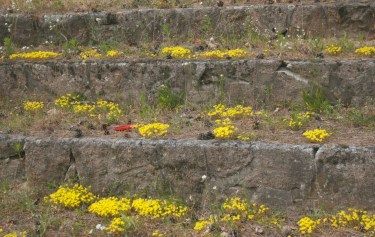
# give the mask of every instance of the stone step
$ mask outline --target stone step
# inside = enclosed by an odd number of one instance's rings
[[[120,100],[127,103],[139,101],[142,96],[146,97],[149,103],[157,102],[157,91],[163,85],[168,84],[176,91],[185,92],[185,101],[194,104],[212,104],[226,100],[233,103],[244,103],[261,106],[284,104],[284,102],[301,100],[302,90],[306,90],[313,84],[321,87],[329,100],[333,103],[338,103],[359,107],[375,98],[375,60],[345,60],[329,61],[321,60],[299,61],[264,60],[233,60],[211,61],[147,59],[129,61],[111,61],[101,60],[84,62],[80,61],[15,62],[5,62],[0,65],[0,88],[2,100],[19,100],[21,94],[23,98],[31,98],[36,96],[40,98],[53,99],[66,93],[79,92],[90,98],[95,98],[99,95],[102,99],[115,100]]]
[[[102,42],[111,40],[137,46],[142,43],[184,43],[196,37],[208,39],[212,36],[218,38],[245,38],[251,35],[262,34],[271,38],[276,36],[275,32],[283,32],[287,30],[289,35],[302,34],[302,29],[309,37],[356,36],[362,35],[374,37],[375,33],[375,1],[342,1],[334,3],[320,4],[293,4],[242,6],[199,8],[165,9],[147,9],[127,10],[119,12],[79,13],[34,15],[12,14],[0,14],[0,41],[9,36],[18,46],[40,45],[47,41],[57,44],[75,38],[82,44],[98,44]]]
[[[370,211],[375,209],[375,147],[350,147],[335,145],[301,145],[271,144],[259,142],[248,143],[235,141],[224,142],[212,141],[152,140],[86,138],[76,139],[43,138],[0,135],[0,179],[5,178],[26,183],[32,190],[42,193],[50,192],[49,184],[53,183],[58,185],[69,179],[77,180],[85,186],[91,186],[94,193],[122,193],[172,194],[183,199],[192,198],[196,203],[201,204],[214,193],[217,198],[230,196],[235,193],[280,210],[303,210],[320,207],[330,210],[341,208],[363,208]],[[13,148],[17,145],[21,148],[17,151]],[[201,179],[204,174],[207,178]]]

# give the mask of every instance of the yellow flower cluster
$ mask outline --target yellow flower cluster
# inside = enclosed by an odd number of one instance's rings
[[[160,123],[150,123],[152,124],[140,125],[139,124],[138,130],[139,132],[142,136],[147,138],[152,137],[156,137],[163,136],[167,133],[170,126],[171,125]]]
[[[102,53],[101,55],[97,50],[98,49],[89,49],[91,50],[87,50],[80,53],[80,55],[83,60],[99,58],[102,57]]]
[[[215,128],[213,131],[214,134],[217,139],[229,139],[234,138],[235,134],[235,132],[239,129],[233,125],[232,126],[232,121],[228,118],[225,119],[221,120],[217,120],[215,121],[218,126],[219,124],[219,127]]]
[[[155,230],[154,232],[153,230],[152,236],[159,237],[163,237],[164,235],[164,234],[159,232],[159,230]]]
[[[308,112],[304,113],[292,113],[290,116],[289,122],[288,126],[292,129],[297,130],[301,127],[307,125],[309,122],[312,114],[313,116],[314,114],[314,112]]]
[[[245,56],[246,56],[247,52],[244,50],[238,49],[235,49],[231,50],[225,50],[227,51],[217,50],[209,51],[197,54],[196,54],[192,57],[196,58],[200,58],[217,59],[221,59],[229,57],[232,58],[241,58]]]
[[[226,107],[222,104],[218,104],[214,106],[213,110],[209,111],[207,115],[211,117],[223,117],[236,118],[246,116],[251,116],[255,115],[253,113],[252,107],[249,106],[245,107],[241,105],[238,105],[234,107]]]
[[[38,51],[34,52],[22,53],[11,54],[9,57],[10,60],[19,59],[32,59],[30,60],[37,59],[47,59],[59,57],[61,55],[60,53],[45,51]]]
[[[54,101],[55,105],[62,108],[70,108],[77,104],[79,104],[79,101],[83,100],[81,99],[83,98],[79,95],[73,96],[73,95],[69,93],[60,97]]]
[[[131,200],[130,200],[126,198],[121,198],[121,199],[114,197],[110,197],[108,198],[104,198],[98,201],[93,203],[89,206],[88,210],[90,213],[94,213],[100,216],[106,217],[110,217],[117,216],[122,212],[126,212],[130,210],[131,208]]]
[[[165,55],[169,55],[173,57],[174,58],[182,59],[183,58],[189,58],[192,52],[191,51],[191,50],[185,48],[180,46],[177,46],[173,47],[166,47],[162,49],[162,54]]]
[[[152,5],[157,8],[163,9],[170,8],[174,6],[172,1],[158,0],[154,1],[153,1]]]
[[[181,206],[174,203],[170,203],[164,200],[154,199],[147,199],[140,198],[133,200],[132,206],[135,211],[139,213],[139,215],[144,216],[152,217],[153,218],[176,217],[181,217],[185,215],[187,211],[187,207]]]
[[[325,139],[333,134],[332,132],[328,132],[324,129],[315,129],[313,130],[308,130],[303,133],[303,137],[304,136],[311,141],[316,142],[323,142]]]
[[[315,221],[309,217],[302,217],[297,223],[300,228],[299,229],[300,233],[303,234],[311,234],[317,226],[321,223],[321,219],[318,219]]]
[[[248,134],[244,133],[242,133],[238,135],[237,138],[238,140],[247,141],[251,140],[255,135],[255,133],[246,133]]]
[[[91,114],[95,109],[95,105],[93,105],[86,103],[81,104],[80,102],[77,102],[77,104],[73,106],[73,112],[78,114],[81,113],[81,114],[84,113],[89,113]]]
[[[103,100],[99,100],[98,102],[97,100],[96,106],[99,110],[99,111],[107,113],[106,116],[107,116],[107,120],[110,121],[118,120],[119,116],[122,114],[122,110],[119,108],[119,104],[116,104],[116,103]]]
[[[216,222],[218,222],[217,218],[215,218],[211,215],[208,219],[202,218],[201,218],[195,223],[194,230],[199,231],[201,231],[212,224]]]
[[[342,47],[337,46],[333,45],[328,46],[326,48],[326,52],[330,55],[336,55],[342,52]]]
[[[80,184],[76,184],[72,186],[67,185],[61,186],[59,188],[56,192],[51,194],[47,197],[44,200],[53,204],[69,208],[76,208],[82,205],[83,204],[88,204],[92,202],[95,198],[95,196]]]
[[[36,111],[44,108],[44,103],[42,102],[33,101],[29,101],[23,104],[25,105],[23,107],[25,111]]]
[[[27,237],[27,233],[26,231],[22,231],[18,233],[16,232],[9,233],[3,236],[4,237]],[[1,230],[0,232],[1,234],[2,229],[0,229]]]
[[[106,56],[109,57],[117,57],[121,55],[121,52],[120,52],[116,50],[110,50],[106,52]]]
[[[211,216],[207,219],[201,218],[195,223],[194,230],[201,231],[205,229],[214,223],[219,222],[232,222],[239,221],[252,220],[266,213],[269,209],[264,204],[259,205],[255,203],[251,205],[241,198],[236,197],[234,198],[227,198],[225,202],[224,202],[222,206],[223,214],[221,217],[217,216]]]
[[[330,219],[331,225],[331,226],[335,228],[342,227],[350,227],[356,230],[375,231],[375,214],[371,215],[369,215],[366,211],[355,209],[348,208],[348,212],[342,210],[335,216],[334,216]]]
[[[117,120],[122,113],[122,111],[116,103],[103,100],[98,100],[95,104],[91,104],[86,102],[82,102],[82,97],[78,95],[73,97],[71,94],[66,94],[55,100],[55,105],[62,108],[72,108],[73,112],[77,114],[86,115],[90,117],[97,117],[100,119],[103,114],[108,121],[112,121]]]
[[[361,55],[366,56],[370,56],[375,55],[375,47],[367,46],[363,47],[362,47],[355,50],[355,53]]]
[[[231,212],[229,213],[244,214],[242,213],[247,214],[249,206],[247,202],[244,200],[238,197],[234,198],[227,198],[225,202],[224,202],[222,206],[224,210]]]
[[[125,222],[121,218],[117,217],[113,219],[110,224],[106,229],[106,231],[107,231],[114,234],[119,234],[124,232],[125,230]]]
[[[232,49],[234,50],[229,50],[226,52],[229,57],[234,58],[240,58],[244,57],[247,53],[245,50],[237,49]]]

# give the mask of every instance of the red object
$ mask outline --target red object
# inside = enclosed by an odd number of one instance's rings
[[[114,130],[117,131],[127,131],[131,130],[134,126],[135,125],[127,124],[125,125],[123,125],[114,127]]]

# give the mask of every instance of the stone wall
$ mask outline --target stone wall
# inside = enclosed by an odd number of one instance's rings
[[[174,91],[185,93],[185,101],[191,104],[204,104],[221,102],[224,98],[233,103],[244,103],[262,105],[273,105],[291,101],[296,102],[302,99],[302,90],[307,89],[312,84],[320,85],[328,98],[332,103],[340,103],[353,106],[361,106],[375,97],[375,60],[308,61],[250,60],[199,61],[153,60],[145,60],[114,62],[105,61],[85,62],[42,62],[38,63],[10,62],[0,64],[0,89],[3,100],[16,100],[21,98],[45,98],[54,99],[66,93],[79,92],[93,99],[98,97],[110,100],[121,100],[127,104],[139,101],[142,95],[152,104],[156,102],[156,93],[163,84],[169,84]]]
[[[11,37],[14,42],[21,46],[28,45],[39,45],[48,40],[58,44],[74,38],[83,44],[93,43],[94,44],[108,40],[113,40],[133,45],[146,42],[186,42],[189,37],[199,36],[208,38],[212,36],[217,37],[248,37],[252,34],[264,34],[270,36],[275,36],[274,30],[281,32],[287,29],[290,35],[301,34],[302,29],[311,37],[341,36],[345,35],[354,36],[362,35],[375,36],[375,2],[368,0],[354,1],[340,1],[330,4],[297,4],[246,6],[242,6],[218,8],[148,9],[125,10],[121,12],[110,13],[106,12],[87,13],[36,15],[8,14],[0,15],[0,42],[3,42],[4,37]]]
[[[198,206],[214,197],[222,197],[233,194],[244,195],[255,201],[265,203],[273,207],[285,210],[295,210],[316,207],[334,208],[355,207],[373,210],[375,203],[375,147],[347,147],[336,145],[295,145],[269,144],[260,142],[216,141],[150,140],[86,138],[78,139],[23,137],[0,135],[0,178],[26,182],[31,189],[46,193],[50,184],[60,184],[67,180],[75,180],[86,186],[91,185],[94,193],[107,193],[145,192],[151,194],[173,194],[179,197],[193,199]],[[202,180],[203,175],[207,176],[207,180]],[[21,149],[16,148],[18,143]]]

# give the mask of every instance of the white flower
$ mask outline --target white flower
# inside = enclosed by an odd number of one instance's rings
[[[218,188],[215,186],[211,189],[216,190]]]
[[[106,227],[104,225],[98,224],[96,225],[96,229],[101,230],[105,230]]]
[[[207,176],[205,175],[202,176],[202,181],[205,181],[207,178]]]

